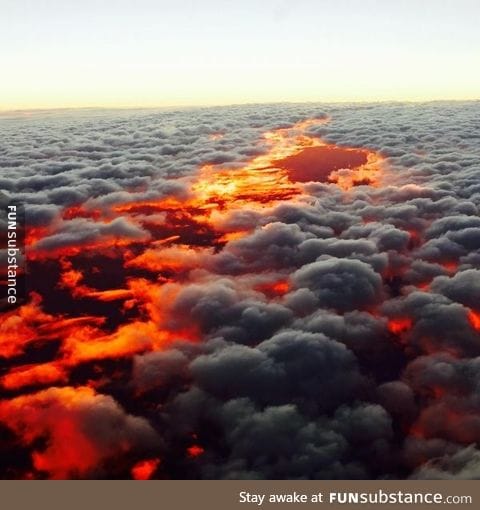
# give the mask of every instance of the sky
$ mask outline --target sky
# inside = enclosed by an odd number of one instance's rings
[[[242,0],[169,1],[163,0],[82,0],[0,0],[0,57],[2,77],[0,81],[0,110],[77,107],[130,107],[208,105],[264,102],[426,100],[451,99],[478,99],[480,95],[480,32],[477,27],[480,11],[479,0],[333,0]]]

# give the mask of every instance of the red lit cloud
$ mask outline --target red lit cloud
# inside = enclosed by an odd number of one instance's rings
[[[133,479],[138,480],[147,480],[151,478],[160,463],[160,459],[148,459],[140,461],[132,467],[131,471]]]
[[[53,478],[85,477],[101,469],[103,464],[110,459],[120,459],[133,451],[147,447],[154,447],[157,440],[155,432],[143,419],[127,415],[110,396],[96,395],[92,389],[84,387],[75,388],[53,388],[34,394],[14,398],[0,403],[0,419],[19,435],[21,443],[27,446],[34,444],[36,440],[42,438],[46,440],[46,446],[32,449],[32,465],[36,471],[46,473]]]

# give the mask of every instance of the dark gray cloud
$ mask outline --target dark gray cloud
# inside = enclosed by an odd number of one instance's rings
[[[382,278],[370,266],[357,260],[350,260],[340,259],[335,257],[305,265],[293,274],[293,281],[297,287],[311,289],[320,307],[344,311],[359,309],[378,303],[381,297],[382,285]]]
[[[458,272],[453,277],[439,276],[433,280],[431,288],[434,291],[442,294],[454,301],[475,309],[480,308],[480,270],[469,269],[467,270]]]

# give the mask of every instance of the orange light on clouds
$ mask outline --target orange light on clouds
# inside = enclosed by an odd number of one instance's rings
[[[473,310],[469,310],[468,313],[468,318],[471,325],[475,330],[480,332],[480,312],[475,311]]]
[[[193,458],[198,457],[204,453],[204,448],[198,445],[193,445],[187,448],[187,453],[189,457]]]
[[[403,317],[401,318],[393,318],[388,321],[388,327],[389,331],[396,335],[403,333],[411,329],[413,322],[411,318],[407,317]]]
[[[152,476],[160,464],[160,459],[154,458],[156,459],[148,459],[140,461],[133,466],[131,470],[132,478],[136,480],[149,480]]]

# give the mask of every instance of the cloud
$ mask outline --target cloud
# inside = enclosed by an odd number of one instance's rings
[[[46,473],[53,478],[86,477],[99,475],[106,462],[113,459],[120,460],[128,454],[159,448],[160,440],[149,424],[143,419],[126,414],[110,396],[96,395],[94,391],[86,387],[74,388],[70,387],[58,388],[53,387],[38,393],[15,398],[0,405],[0,414],[2,421],[19,434],[22,443],[26,446],[32,445],[41,438],[47,442],[44,447],[33,447],[31,461],[36,470]]]
[[[412,474],[412,479],[435,479],[440,480],[463,479],[472,480],[480,478],[480,459],[479,452],[472,445],[456,452],[451,455],[446,455],[428,462]]]
[[[379,302],[382,288],[382,279],[370,266],[357,260],[344,260],[336,258],[325,259],[304,266],[293,275],[293,281],[297,287],[310,289],[316,298],[319,307],[335,309],[341,311],[348,311],[369,306]]]

